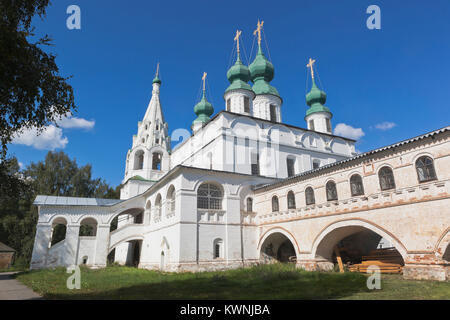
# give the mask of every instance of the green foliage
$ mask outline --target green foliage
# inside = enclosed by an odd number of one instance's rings
[[[16,134],[27,128],[35,127],[40,130],[50,123],[69,113],[76,110],[72,87],[66,82],[68,78],[61,77],[55,61],[55,55],[46,52],[41,47],[51,45],[51,39],[46,35],[32,43],[31,38],[35,38],[31,24],[33,16],[37,15],[42,19],[45,15],[45,10],[49,4],[49,0],[1,0],[0,5],[0,117],[0,136],[1,144],[0,155],[3,160],[6,156],[7,146]]]
[[[37,220],[38,216],[36,207],[32,205],[36,196],[40,194],[44,195],[105,198],[116,199],[120,197],[120,186],[115,189],[111,188],[104,180],[92,178],[90,165],[79,167],[75,160],[70,159],[64,152],[49,152],[46,156],[45,160],[30,164],[25,170],[21,171],[15,158],[11,158],[6,162],[2,162],[9,173],[17,179],[14,185],[15,193],[0,194],[0,241],[17,250],[16,258],[23,259],[29,263],[31,257]],[[54,230],[52,244],[56,243],[65,238],[65,226],[57,225]],[[91,226],[82,226],[81,235],[90,235],[93,231]]]

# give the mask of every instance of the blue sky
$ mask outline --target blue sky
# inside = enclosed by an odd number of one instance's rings
[[[63,75],[74,75],[70,82],[74,89],[78,112],[59,129],[53,128],[54,141],[47,148],[44,143],[12,144],[8,149],[25,165],[44,158],[49,149],[63,150],[82,165],[92,163],[94,176],[103,178],[112,185],[119,185],[123,177],[126,154],[132,143],[132,135],[137,132],[137,123],[143,117],[151,95],[151,85],[157,62],[161,63],[161,97],[163,110],[170,132],[179,128],[188,129],[195,116],[193,108],[198,99],[202,73],[208,72],[209,98],[217,112],[224,109],[223,93],[227,86],[226,71],[229,66],[234,34],[237,28],[243,31],[243,45],[249,55],[253,40],[253,31],[259,18],[264,19],[264,30],[275,70],[273,84],[283,97],[282,116],[284,122],[305,128],[305,111],[306,63],[310,56],[316,59],[321,83],[328,96],[327,105],[333,113],[333,126],[342,123],[340,131],[360,135],[356,148],[362,152],[449,125],[450,23],[450,4],[449,0],[419,1],[314,0],[282,1],[183,1],[53,0],[44,21],[35,20],[36,33],[51,35],[54,46],[48,49],[57,55],[57,62]],[[81,30],[66,29],[67,7],[73,3],[81,7]],[[373,3],[381,8],[381,30],[368,30],[366,8]],[[392,128],[377,129],[377,125],[388,122],[395,124]]]

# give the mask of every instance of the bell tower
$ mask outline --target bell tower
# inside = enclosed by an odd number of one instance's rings
[[[138,129],[137,134],[133,135],[132,147],[127,154],[124,183],[130,179],[142,181],[156,182],[163,174],[169,170],[169,153],[171,152],[170,139],[168,132],[168,124],[165,122],[160,101],[160,93],[161,81],[159,78],[159,65],[158,63],[156,74],[152,84],[152,96],[143,119],[144,120],[138,122]]]

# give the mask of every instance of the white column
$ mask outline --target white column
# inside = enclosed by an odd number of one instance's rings
[[[107,263],[107,260],[109,245],[110,225],[106,224],[104,225],[98,225],[96,239],[96,244],[94,262],[94,266],[97,267],[106,267]]]
[[[70,224],[72,225],[67,225],[65,243],[65,254],[62,260],[66,266],[77,265],[78,259],[79,234],[80,224]]]
[[[36,269],[45,267],[48,250],[51,239],[52,231],[52,226],[50,225],[38,224],[36,230],[35,239],[30,266],[30,269]]]

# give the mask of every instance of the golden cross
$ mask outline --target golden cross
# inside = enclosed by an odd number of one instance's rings
[[[309,60],[309,64],[308,62],[307,67],[311,69],[311,73],[312,79],[314,79],[314,75],[313,64],[317,61],[310,58]]]
[[[258,43],[260,46],[261,42],[261,32],[264,22],[265,21],[261,21],[261,23],[258,19],[257,29],[254,31],[254,35],[258,34]]]
[[[203,91],[205,91],[205,85],[207,74],[205,71],[202,77],[203,83]]]
[[[240,50],[239,43],[239,38],[241,35],[242,31],[237,30],[236,33],[236,35],[234,39],[237,43],[237,52],[239,55]]]

